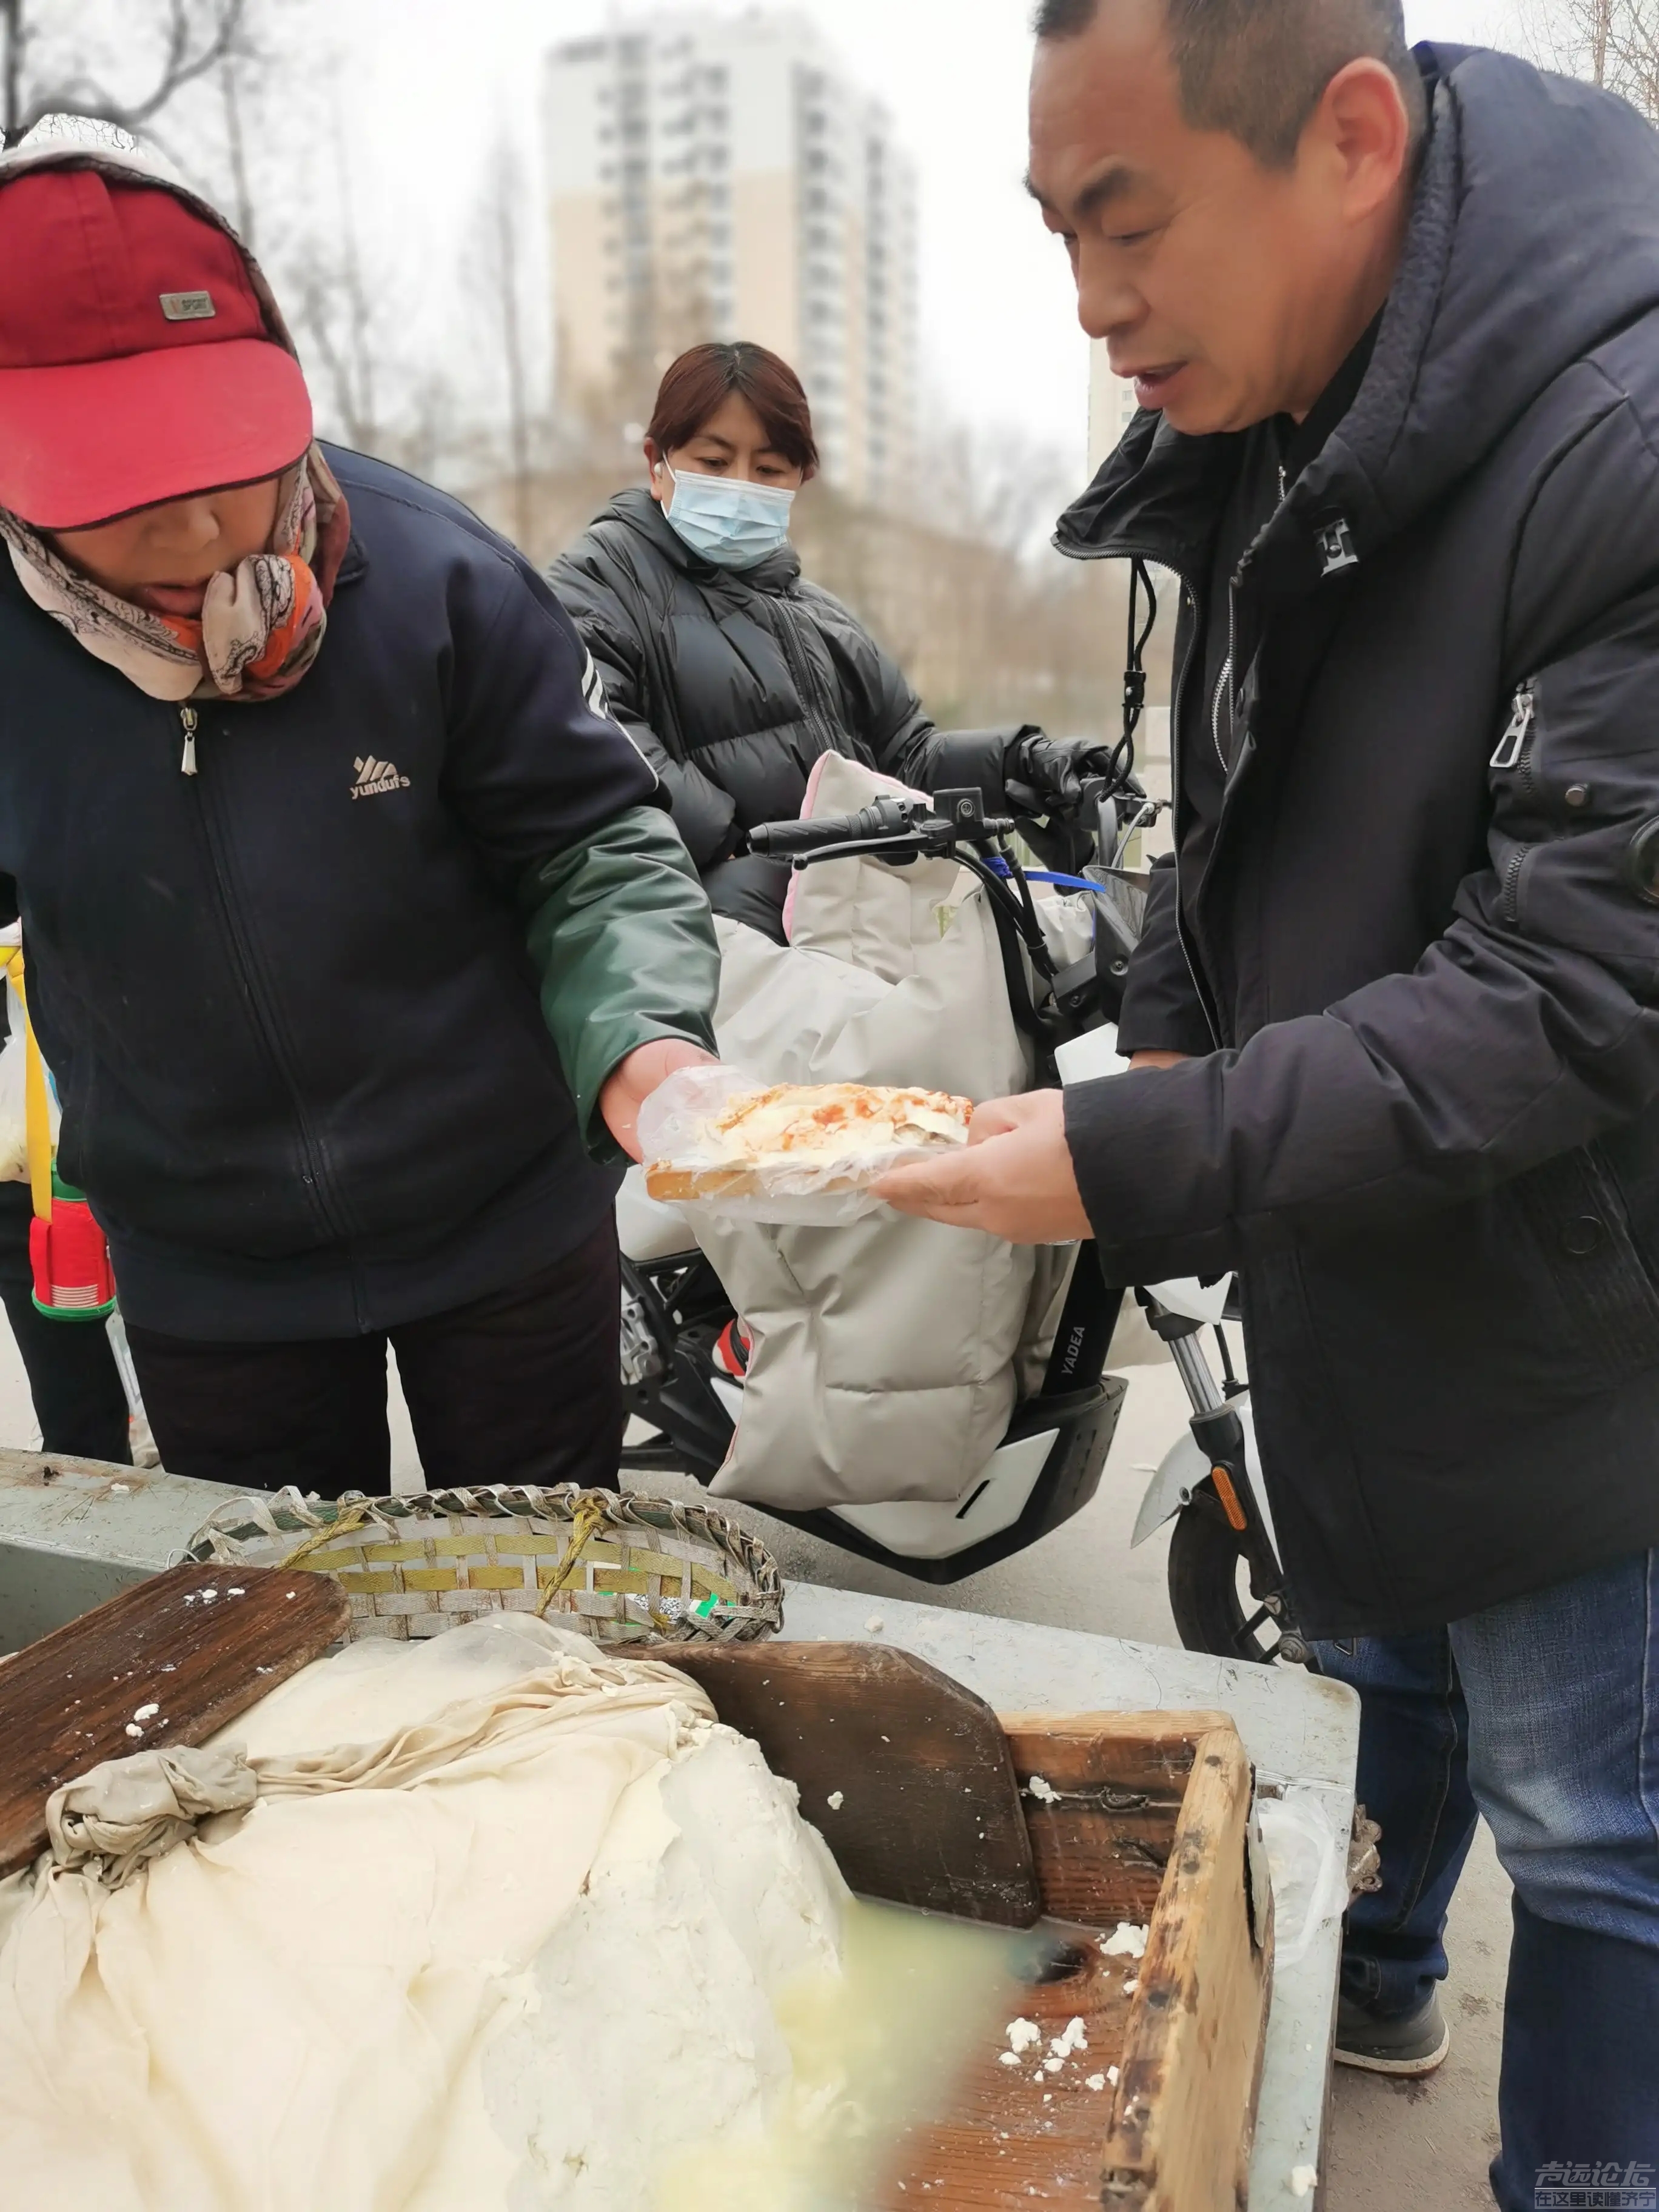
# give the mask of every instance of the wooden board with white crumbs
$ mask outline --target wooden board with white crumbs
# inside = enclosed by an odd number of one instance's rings
[[[772,1768],[796,1783],[808,1812],[841,1798],[836,1819],[818,1818],[850,1883],[866,1896],[1017,1926],[1041,1919],[1049,1941],[1039,1979],[1010,1985],[1005,2038],[973,2053],[957,2076],[947,2113],[908,2132],[873,2202],[890,2212],[932,2203],[960,2212],[1009,2212],[1038,2204],[1143,2212],[1234,2212],[1245,2204],[1271,1979],[1272,1905],[1264,1857],[1252,1842],[1252,1771],[1232,1723],[1218,1712],[998,1717],[959,1685],[904,1651],[863,1644],[779,1644],[676,1654],[731,1724],[757,1736]]]

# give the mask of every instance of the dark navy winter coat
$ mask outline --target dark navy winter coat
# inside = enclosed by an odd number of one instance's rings
[[[354,526],[319,660],[294,691],[258,704],[198,702],[194,775],[184,769],[182,715],[88,653],[26,597],[8,562],[0,561],[0,869],[17,882],[32,1011],[64,1101],[63,1173],[87,1192],[110,1237],[123,1307],[139,1325],[186,1337],[280,1340],[347,1334],[445,1310],[546,1267],[590,1235],[614,1200],[594,1095],[615,1060],[654,1035],[707,1040],[718,966],[708,906],[640,750],[607,714],[586,651],[544,583],[512,549],[457,503],[379,462],[329,449]]]
[[[1433,1626],[1659,1541],[1659,137],[1623,103],[1495,53],[1424,48],[1434,113],[1403,260],[1358,399],[1249,552],[1233,585],[1236,752],[1216,821],[1200,822],[1177,759],[1179,880],[1165,876],[1123,1014],[1122,1043],[1199,1056],[1069,1093],[1068,1132],[1087,1206],[1115,1281],[1242,1269],[1256,1419],[1279,1534],[1304,1626],[1321,1634]],[[1181,676],[1201,624],[1229,617],[1207,601],[1211,543],[1243,441],[1186,438],[1145,415],[1060,530],[1060,548],[1085,558],[1142,554],[1182,577]]]

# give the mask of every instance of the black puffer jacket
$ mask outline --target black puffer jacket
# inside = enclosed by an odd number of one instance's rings
[[[1423,49],[1435,117],[1402,263],[1357,401],[1246,556],[1233,586],[1237,747],[1216,822],[1203,823],[1178,767],[1178,883],[1167,878],[1125,1012],[1123,1042],[1200,1055],[1068,1093],[1068,1132],[1086,1203],[1117,1281],[1243,1269],[1255,1404],[1279,1531],[1306,1626],[1321,1633],[1409,1631],[1443,1622],[1659,1543],[1659,137],[1620,102],[1493,53]],[[1230,617],[1207,602],[1211,538],[1241,455],[1238,438],[1187,439],[1146,416],[1060,529],[1060,548],[1084,558],[1140,553],[1184,580],[1183,671],[1197,624]]]
[[[853,757],[922,789],[977,786],[1000,806],[1005,753],[1019,732],[938,733],[902,672],[851,612],[829,593],[801,579],[799,557],[790,546],[754,568],[734,574],[704,562],[681,540],[647,490],[625,489],[549,572],[549,581],[574,618],[600,670],[609,705],[658,769],[682,836],[702,872],[716,910],[773,929],[787,868],[744,854],[746,833],[761,823],[799,816],[813,764],[830,750]]]

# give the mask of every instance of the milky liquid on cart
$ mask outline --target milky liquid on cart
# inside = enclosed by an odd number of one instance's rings
[[[1036,1978],[1053,1946],[1040,1930],[1019,1934],[858,1899],[847,1910],[841,1974],[815,1975],[783,1994],[776,2013],[793,2062],[793,2084],[762,2136],[690,2148],[677,2155],[659,2185],[658,2212],[864,2212],[909,2130],[946,2117],[963,2064],[977,2050],[1006,2048],[1006,2030],[1022,1988]]]

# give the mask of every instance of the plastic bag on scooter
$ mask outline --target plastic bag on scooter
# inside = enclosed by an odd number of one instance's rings
[[[713,1495],[798,1511],[853,1505],[961,1500],[1002,1443],[1017,1401],[1040,1386],[1071,1267],[1071,1251],[1042,1251],[877,1207],[842,1226],[773,1225],[702,1207],[695,1231],[744,1324],[751,1346],[731,1455],[713,1484]],[[1031,1070],[1008,1000],[997,934],[981,887],[951,860],[926,859],[906,869],[865,857],[820,864],[794,877],[786,948],[724,917],[717,922],[724,961],[716,1037],[727,1062],[776,1083],[918,1085],[981,1101],[1025,1089]],[[825,754],[814,770],[808,813],[854,812],[891,786],[858,763]]]
[[[726,1109],[745,1100],[763,1100],[779,1086],[729,1065],[702,1066],[678,1070],[644,1104],[638,1126],[649,1195],[682,1208],[694,1222],[706,1211],[738,1219],[783,1226],[842,1227],[884,1210],[868,1188],[884,1174],[966,1141],[968,1102],[931,1092],[879,1087],[894,1109],[889,1142],[880,1141],[881,1127],[853,1120],[836,1143],[806,1152],[769,1148],[763,1134],[757,1151],[737,1153],[722,1139],[720,1121]],[[823,1086],[827,1099],[836,1086]]]

